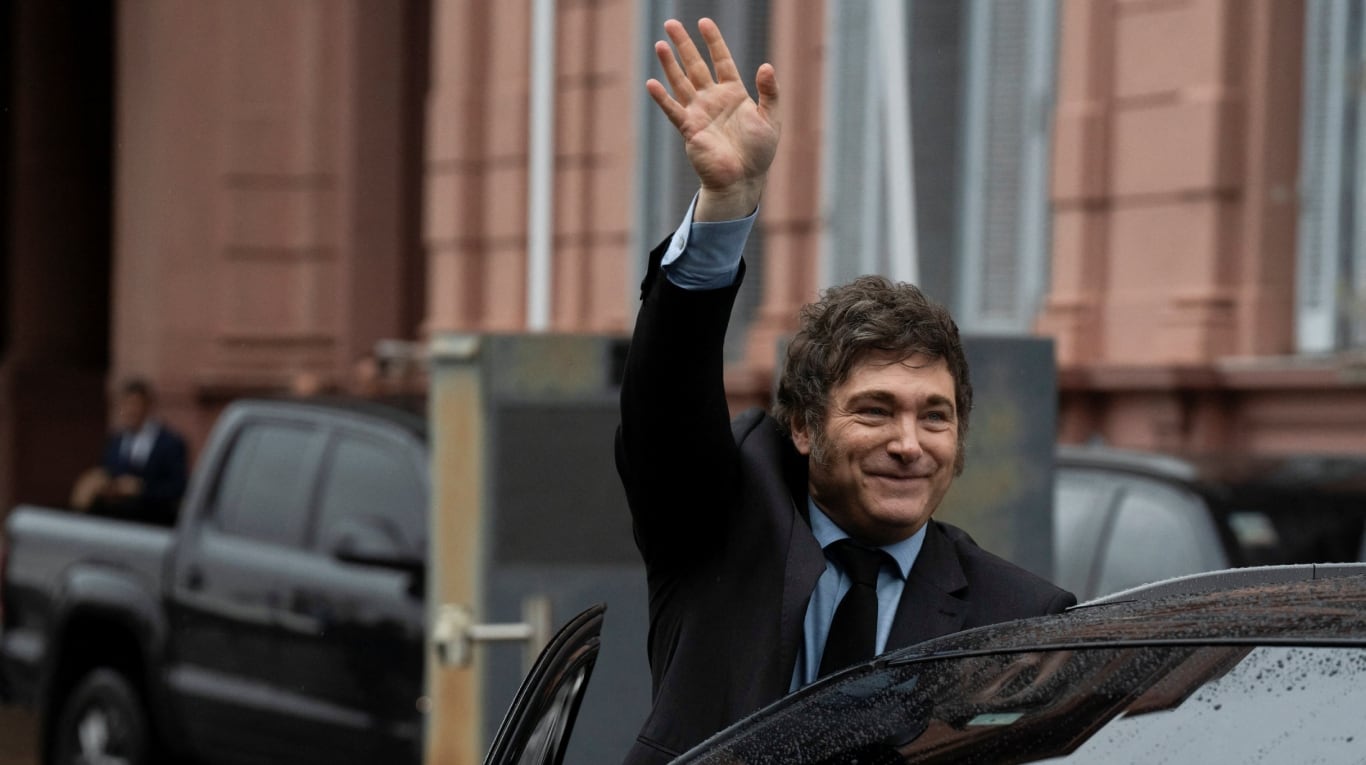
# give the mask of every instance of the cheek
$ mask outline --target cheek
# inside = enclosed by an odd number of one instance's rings
[[[941,456],[947,455],[951,458],[956,454],[958,441],[956,430],[951,428],[944,431],[940,431],[929,434],[924,443],[931,444],[936,454]]]

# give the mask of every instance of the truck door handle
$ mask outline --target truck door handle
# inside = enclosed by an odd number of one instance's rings
[[[193,566],[188,569],[185,579],[185,586],[187,590],[196,591],[202,589],[204,582],[204,578],[202,570],[197,566]]]

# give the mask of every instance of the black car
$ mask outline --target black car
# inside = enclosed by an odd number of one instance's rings
[[[1366,457],[1309,455],[1274,457],[1232,456],[1173,456],[1094,446],[1062,446],[1056,453],[1054,512],[1054,581],[1084,600],[1161,579],[1238,566],[1360,561],[1366,558],[1363,522],[1366,517]]]
[[[723,731],[675,762],[728,764],[1008,763],[1366,763],[1366,566],[1251,568],[1180,580],[1079,606],[1064,614],[980,628],[894,652],[799,691]]]
[[[674,761],[715,765],[888,765],[936,763],[1144,763],[1366,763],[1366,565],[1331,564],[1237,569],[1173,580],[1085,603],[1062,614],[979,628],[893,652],[807,687],[742,720]],[[596,649],[601,610],[586,612],[566,629],[532,674],[486,763],[557,763]]]

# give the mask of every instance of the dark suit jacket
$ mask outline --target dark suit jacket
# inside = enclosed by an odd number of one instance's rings
[[[647,568],[650,620],[648,653],[654,689],[653,709],[626,761],[632,763],[666,762],[732,722],[788,693],[799,648],[807,603],[826,562],[807,519],[807,463],[771,417],[755,409],[730,422],[723,387],[723,339],[739,281],[728,290],[686,291],[667,281],[657,266],[663,246],[653,253],[622,388],[622,421],[617,440],[617,462],[633,517],[635,537]],[[920,553],[908,577],[887,645],[888,650],[968,628],[1017,618],[1057,612],[1076,602],[1072,595],[980,548],[962,530],[931,520]]]
[[[187,450],[184,440],[162,423],[145,461],[140,465],[131,464],[122,453],[123,432],[114,433],[106,441],[100,465],[112,476],[131,475],[143,480],[143,493],[138,497],[104,504],[98,510],[105,514],[164,525],[173,525],[187,482]]]

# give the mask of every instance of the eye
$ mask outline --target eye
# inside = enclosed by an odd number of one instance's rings
[[[886,417],[891,415],[890,410],[885,407],[879,406],[866,406],[858,409],[857,413],[864,416],[871,417]]]
[[[924,416],[929,422],[937,424],[946,424],[950,422],[950,417],[946,411],[938,410],[933,410],[928,412]]]

